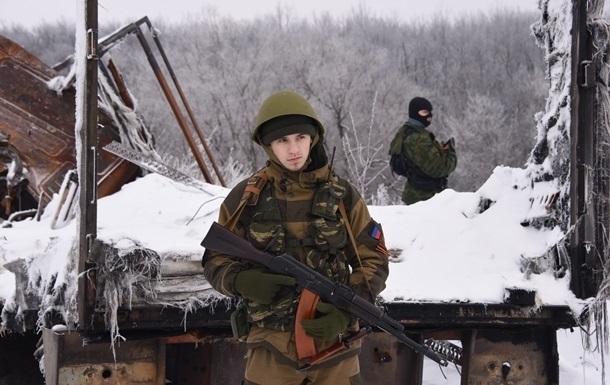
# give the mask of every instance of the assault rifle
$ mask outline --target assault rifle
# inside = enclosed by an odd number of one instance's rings
[[[391,335],[417,352],[422,354],[443,366],[448,366],[448,360],[429,348],[419,344],[409,338],[403,333],[404,327],[398,322],[390,317],[372,303],[357,295],[348,286],[334,282],[287,254],[275,256],[257,249],[244,239],[214,221],[200,245],[207,249],[261,264],[266,266],[277,273],[295,277],[298,287],[305,288],[318,295],[322,300],[351,313],[367,323]]]

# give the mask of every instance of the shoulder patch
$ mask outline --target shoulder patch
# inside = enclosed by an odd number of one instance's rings
[[[369,235],[373,238],[377,240],[381,239],[382,233],[378,226],[376,225],[374,225],[371,229]]]

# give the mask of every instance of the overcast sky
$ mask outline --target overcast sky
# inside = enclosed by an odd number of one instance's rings
[[[309,16],[326,12],[340,16],[360,7],[369,10],[373,16],[393,16],[406,21],[428,18],[436,13],[443,12],[447,15],[469,13],[489,12],[506,8],[527,11],[537,11],[537,0],[345,0],[312,0],[306,1],[284,0],[176,0],[172,1],[160,0],[99,0],[99,23],[115,20],[122,22],[131,22],[147,15],[153,22],[162,17],[173,22],[178,22],[189,15],[195,16],[213,9],[221,16],[232,16],[239,19],[252,17],[273,12],[279,5],[301,16]],[[76,17],[76,2],[85,0],[0,0],[0,25],[22,24],[28,26],[35,26],[45,21],[50,22],[60,19],[73,22]]]

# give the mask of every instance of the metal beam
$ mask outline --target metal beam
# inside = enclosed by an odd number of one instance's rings
[[[90,293],[94,289],[93,282],[87,274],[96,263],[90,259],[90,250],[97,231],[97,172],[96,168],[97,148],[97,124],[98,120],[97,93],[98,57],[97,53],[98,37],[98,5],[97,0],[84,0],[84,29],[77,28],[77,49],[77,80],[76,84],[77,90],[76,110],[77,168],[79,179],[78,251],[79,261],[78,269],[79,274],[78,297],[79,328],[87,329],[93,307],[90,302],[96,297]]]
[[[599,267],[599,253],[603,251],[603,239],[596,239],[597,227],[604,225],[597,222],[596,197],[601,192],[597,190],[596,181],[597,153],[595,120],[596,106],[596,80],[592,57],[593,49],[591,35],[587,27],[587,0],[574,0],[572,13],[573,17],[572,39],[571,120],[570,134],[571,140],[571,183],[570,187],[571,207],[570,223],[575,227],[570,236],[572,273],[571,278],[571,289],[578,298],[588,298],[596,295],[598,286],[595,272]]]

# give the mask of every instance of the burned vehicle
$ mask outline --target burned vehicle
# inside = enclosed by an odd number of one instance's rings
[[[92,71],[101,78],[90,86],[87,112],[78,110],[74,88],[76,75],[61,76],[10,40],[0,38],[0,121],[2,160],[3,226],[17,230],[40,219],[47,208],[51,210],[53,232],[45,243],[34,237],[28,241],[40,243],[43,250],[35,258],[44,259],[61,245],[72,259],[66,263],[67,279],[56,275],[46,279],[41,271],[33,277],[25,255],[3,265],[15,276],[15,298],[3,304],[3,327],[13,336],[28,338],[27,346],[43,363],[46,384],[109,384],[140,383],[222,384],[239,382],[243,373],[245,346],[232,339],[229,316],[236,304],[230,299],[218,299],[203,277],[197,244],[175,253],[140,245],[136,239],[115,238],[97,211],[97,198],[110,197],[137,178],[155,188],[158,180],[139,176],[158,174],[197,190],[197,198],[213,206],[198,217],[199,223],[209,225],[224,183],[151,23],[146,17],[96,42],[98,47],[89,47],[87,75]],[[537,305],[534,291],[508,289],[501,303],[387,301],[382,310],[404,328],[405,335],[460,367],[461,383],[558,384],[557,330],[577,326],[572,310],[564,305]],[[607,122],[595,120],[596,111],[586,109],[597,104],[579,102],[595,98],[595,83],[557,77],[552,79],[551,96],[579,95],[550,106],[540,126],[563,133],[555,137],[572,139],[557,142],[542,130],[531,168],[541,171],[530,180],[532,185],[554,182],[551,193],[531,197],[529,204],[534,214],[524,226],[543,227],[548,222],[578,223],[567,242],[551,246],[543,259],[555,263],[548,273],[564,279],[569,264],[572,268],[571,289],[579,299],[594,296],[602,283],[603,261],[590,256],[591,249],[604,250],[606,241],[594,221],[598,215],[607,221],[605,207],[589,199],[586,170],[598,169],[598,161],[606,157],[585,132],[596,132],[600,141],[605,139]],[[115,44],[132,37],[137,37],[205,181],[196,180],[164,165],[155,150],[154,139],[136,108],[113,60],[105,56]],[[365,338],[360,358],[363,377],[367,383],[391,383],[422,384],[424,356],[378,330]],[[548,56],[565,58],[551,63],[556,66],[576,64],[575,77],[587,70],[588,76],[605,76],[579,64],[591,55],[554,40],[553,28],[564,29],[569,20],[547,8],[540,38],[547,42]],[[574,2],[576,38],[590,43],[587,11],[582,2]],[[545,163],[553,161],[557,147],[574,161],[559,176],[543,172]],[[9,378],[18,354],[0,364],[0,377]],[[20,248],[8,249],[15,236],[7,232],[1,244],[7,254],[18,255]],[[0,342],[12,348],[14,339],[4,337]],[[95,171],[90,174],[82,171],[85,162]],[[567,110],[575,111],[571,121],[567,118]],[[184,213],[180,213],[183,222],[192,220]],[[74,128],[87,126],[88,134]],[[554,73],[571,74],[556,67]],[[126,248],[119,243],[130,240]],[[601,181],[596,188],[606,188]]]
[[[63,185],[77,182],[72,171],[76,169],[75,104],[75,89],[66,85],[62,86],[61,92],[54,91],[52,82],[59,74],[14,42],[0,35],[0,76],[5,80],[0,90],[0,153],[2,157],[0,172],[3,182],[0,186],[2,218],[9,221],[26,216],[36,216],[48,204],[54,194],[59,193]],[[121,185],[133,179],[139,171],[137,167],[110,153],[100,153],[98,167],[98,195],[102,197],[117,191]],[[119,128],[113,118],[107,114],[105,109],[99,109],[99,142],[101,146],[120,140]]]

